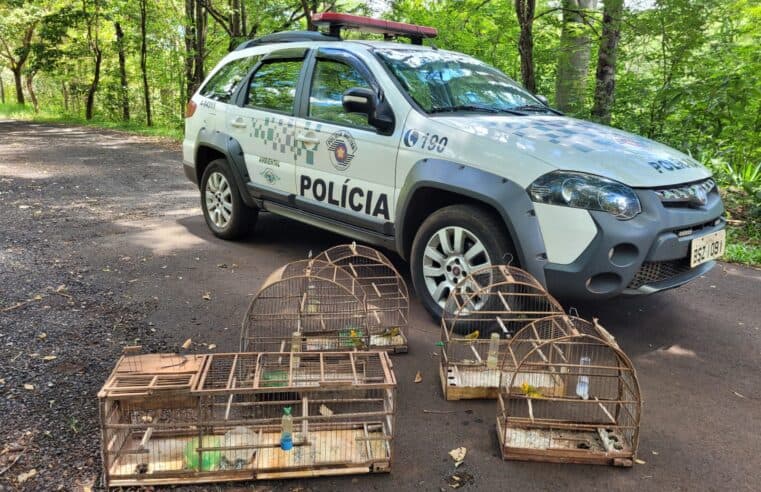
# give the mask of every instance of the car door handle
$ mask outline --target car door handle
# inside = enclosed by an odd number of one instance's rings
[[[244,119],[240,117],[236,117],[231,123],[231,126],[237,128],[246,128],[246,123]]]
[[[314,145],[318,144],[320,142],[319,138],[315,137],[311,137],[305,134],[301,133],[296,135],[296,140],[298,141]]]

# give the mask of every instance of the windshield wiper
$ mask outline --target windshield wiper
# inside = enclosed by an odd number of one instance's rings
[[[525,116],[525,114],[516,109],[497,108],[485,106],[473,105],[454,105],[456,106],[434,107],[428,111],[429,114],[445,112],[472,111],[478,111],[492,113],[505,113],[522,116]]]
[[[550,112],[557,115],[562,115],[563,113],[547,106],[534,104],[524,105],[510,108],[517,111],[521,111]]]

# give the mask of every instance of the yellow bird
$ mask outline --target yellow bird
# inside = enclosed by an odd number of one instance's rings
[[[388,328],[379,336],[392,338],[397,336],[400,335],[400,328],[398,327],[391,327],[393,328]]]
[[[359,334],[362,333],[354,329],[350,329],[350,338],[355,348],[362,350],[367,350],[367,345]]]
[[[479,330],[476,330],[464,336],[463,338],[471,340],[474,340],[479,338],[480,334]]]
[[[527,397],[531,398],[540,399],[545,396],[529,383],[525,382],[521,384],[521,390]]]

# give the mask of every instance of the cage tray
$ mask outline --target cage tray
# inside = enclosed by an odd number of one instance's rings
[[[224,464],[215,464],[200,471],[186,466],[185,449],[194,440],[192,435],[150,439],[141,453],[140,439],[131,439],[125,446],[124,451],[111,467],[109,475],[123,477],[111,481],[110,486],[142,486],[159,484],[194,483],[204,481],[269,479],[364,473],[383,471],[390,458],[382,430],[372,431],[380,424],[367,424],[357,423],[354,428],[341,430],[309,430],[306,440],[301,432],[294,433],[294,446],[291,451],[280,450],[280,433],[276,431],[258,432],[257,437],[257,449],[251,451],[251,457],[244,466],[225,468]],[[140,473],[136,474],[138,463],[147,463]]]

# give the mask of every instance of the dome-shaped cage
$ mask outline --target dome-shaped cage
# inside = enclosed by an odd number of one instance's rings
[[[324,251],[315,257],[313,261],[326,262],[340,267],[356,278],[364,288],[367,299],[367,307],[370,318],[369,325],[371,336],[370,347],[403,352],[407,352],[407,331],[409,308],[409,297],[407,285],[397,270],[386,256],[373,248],[353,243],[335,246]]]
[[[499,398],[498,433],[504,459],[512,459],[631,466],[637,450],[641,408],[641,396],[635,370],[630,360],[605,333],[592,324],[574,317],[562,320],[543,320],[537,324],[537,332],[542,326],[548,330],[543,333],[552,336],[570,327],[569,334],[542,341],[525,339],[512,347],[517,351],[525,351],[514,370],[504,373],[506,382],[502,384]]]
[[[502,374],[500,368],[508,353],[509,337],[532,321],[552,315],[563,314],[562,306],[528,273],[515,267],[499,265],[476,270],[459,282],[450,293],[442,315],[442,345],[441,370],[442,386],[447,399],[496,398]],[[499,340],[491,340],[491,334],[499,334]]]
[[[369,344],[368,315],[364,290],[355,278],[333,264],[320,269],[320,275],[298,274],[272,281],[261,289],[253,299],[243,321],[241,336],[241,351],[288,352],[367,349]]]

